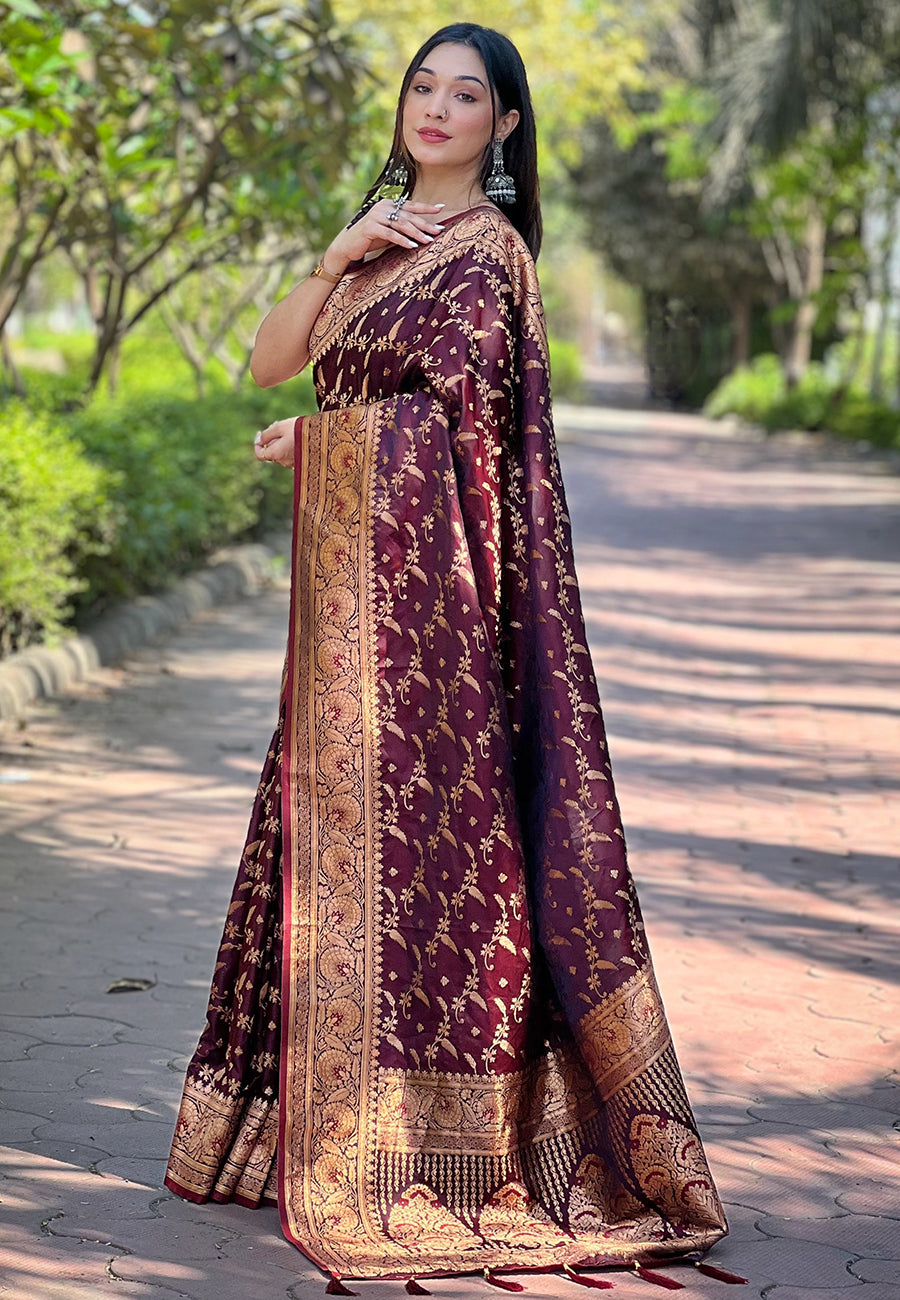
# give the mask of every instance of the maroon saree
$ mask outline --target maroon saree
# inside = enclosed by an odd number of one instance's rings
[[[629,872],[581,609],[550,413],[546,343],[535,269],[522,240],[498,210],[479,207],[452,220],[433,244],[408,253],[396,248],[342,279],[316,324],[310,347],[322,410],[299,426],[290,635],[281,720],[264,771],[215,972],[206,1030],[188,1071],[166,1182],[178,1194],[193,1199],[278,1200],[285,1236],[335,1276],[362,1278],[621,1264],[702,1253],[726,1231],[672,1046]]]

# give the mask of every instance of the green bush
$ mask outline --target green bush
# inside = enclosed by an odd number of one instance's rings
[[[79,603],[82,607],[157,589],[174,574],[183,573],[216,548],[289,521],[293,477],[280,467],[258,463],[252,454],[254,431],[281,417],[315,409],[308,379],[274,392],[217,392],[203,402],[154,392],[115,401],[96,401],[72,418],[73,428],[92,458],[115,472],[110,500],[116,527],[115,543],[106,554],[93,556],[86,565],[87,590]]]
[[[787,389],[783,368],[779,358],[772,354],[762,354],[754,359],[750,364],[738,367],[721,381],[708,398],[703,411],[712,418],[719,418],[727,414],[733,413],[750,422],[763,424],[767,414],[776,404],[784,400]]]
[[[866,441],[883,447],[900,448],[900,412],[871,401],[868,397],[852,391],[842,399],[830,416],[828,428],[834,432],[853,439]]]
[[[558,397],[574,397],[578,395],[583,381],[583,365],[580,351],[576,343],[550,336],[549,345],[553,396]]]
[[[67,619],[96,611],[109,602],[152,591],[230,541],[257,536],[290,521],[292,475],[277,465],[257,463],[252,450],[254,431],[280,418],[316,409],[310,377],[306,375],[274,390],[217,390],[205,401],[151,390],[114,400],[97,398],[70,411],[74,388],[46,376],[34,387],[35,405],[13,402],[0,409],[0,654],[8,654],[43,635],[56,633]]]
[[[845,392],[830,378],[822,364],[812,363],[795,386],[788,388],[780,361],[770,353],[756,358],[750,365],[739,367],[719,384],[705,404],[704,413],[715,418],[731,413],[771,430],[787,429],[824,430],[858,440],[864,440],[885,447],[900,447],[900,412],[871,401],[866,395],[853,390]]]
[[[4,409],[0,423],[0,654],[7,654],[44,634],[56,634],[70,610],[73,598],[85,588],[84,565],[110,545],[110,519],[105,497],[112,480],[108,471],[88,459],[76,438],[50,418],[15,402]]]
[[[769,429],[795,429],[814,430],[826,427],[835,399],[835,388],[820,363],[812,363],[807,368],[800,380],[791,388],[786,387],[782,396],[763,414],[761,422]]]

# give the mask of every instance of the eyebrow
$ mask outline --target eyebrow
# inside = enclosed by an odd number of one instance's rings
[[[456,81],[470,81],[475,82],[484,89],[488,89],[480,78],[473,76],[459,75],[453,78]],[[424,66],[417,68],[417,73],[424,73],[433,76],[437,75],[434,71]]]

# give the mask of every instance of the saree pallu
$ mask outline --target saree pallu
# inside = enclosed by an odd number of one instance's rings
[[[278,1200],[285,1236],[334,1276],[365,1278],[618,1264],[703,1252],[727,1230],[671,1044],[629,870],[573,563],[570,532],[552,429],[546,341],[534,266],[521,238],[495,208],[478,208],[450,220],[434,243],[409,253],[395,248],[341,281],[317,322],[310,345],[321,412],[298,423],[291,617],[281,718],[265,767],[213,981],[207,1027],[188,1072],[166,1184],[189,1199]]]

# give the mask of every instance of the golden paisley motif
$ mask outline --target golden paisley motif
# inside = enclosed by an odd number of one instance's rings
[[[420,1184],[408,1187],[394,1205],[389,1216],[388,1233],[397,1244],[419,1253],[434,1251],[439,1253],[477,1249],[481,1243],[480,1238],[439,1201],[438,1197],[429,1187]]]

